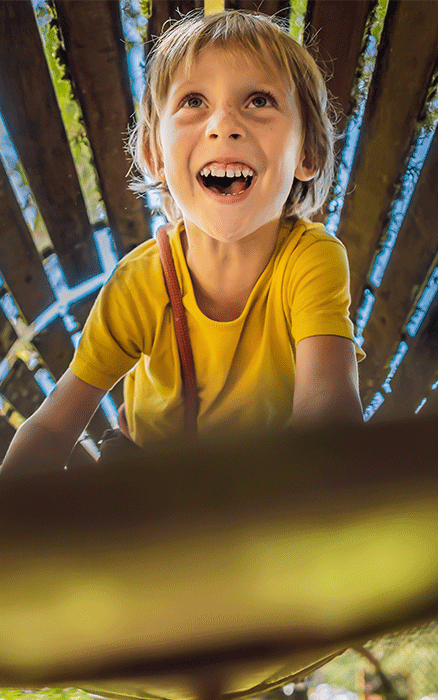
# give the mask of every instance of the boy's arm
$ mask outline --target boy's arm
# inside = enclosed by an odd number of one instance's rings
[[[68,369],[58,382],[54,390],[45,400],[38,409],[18,430],[6,454],[0,474],[29,473],[43,469],[60,470],[66,463],[75,444],[93,415],[106,392],[88,384],[78,378]]]
[[[296,370],[292,424],[297,425],[306,423],[325,422],[357,423],[363,421],[362,407],[360,398],[357,365],[354,343],[349,339],[344,337],[325,335],[304,338],[296,344]]]

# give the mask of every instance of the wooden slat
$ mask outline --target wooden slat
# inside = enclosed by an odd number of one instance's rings
[[[289,15],[290,4],[289,0],[265,0],[262,4],[258,3],[253,0],[225,0],[225,9],[238,9],[254,11],[258,10],[267,15],[271,16],[275,14],[279,17],[288,19]]]
[[[394,250],[391,257],[380,287],[375,290],[375,301],[372,314],[364,332],[364,349],[369,351],[369,357],[361,364],[361,379],[368,388],[368,394],[378,389],[386,375],[385,366],[395,345],[399,342],[403,326],[411,308],[413,291],[421,286],[427,274],[433,258],[438,249],[437,233],[438,227],[438,177],[438,131],[437,131],[424,164],[403,223],[400,229]]]
[[[97,444],[103,436],[104,432],[111,427],[107,418],[101,406],[99,406],[87,427],[87,431],[91,437],[95,442]]]
[[[111,389],[110,394],[111,398],[112,398],[118,408],[124,401],[123,384],[123,379],[122,379],[117,382],[117,384]]]
[[[67,330],[61,318],[57,316],[49,325],[34,337],[32,343],[38,351],[54,378],[58,380],[66,370],[73,356],[74,348]]]
[[[130,88],[126,54],[118,0],[56,0],[55,4],[59,23],[67,51],[68,66],[76,89],[76,96],[81,106],[109,222],[120,256],[150,237],[150,217],[141,199],[128,189],[129,180],[126,176],[130,167],[130,160],[125,151],[128,125],[132,120],[134,109]]]
[[[438,33],[438,3],[421,0],[404,0],[397,2],[390,0],[366,107],[359,148],[354,162],[338,234],[347,247],[351,268],[352,309],[356,307],[360,298],[373,255],[381,235],[394,193],[394,188],[409,152],[409,144],[437,59]]]
[[[42,263],[20,209],[5,171],[0,160],[0,264],[1,274],[10,289],[26,320],[30,323],[51,304],[56,300],[44,271]],[[0,82],[2,72],[0,70]],[[2,7],[0,2],[0,13]]]
[[[380,422],[397,419],[411,418],[415,415],[415,411],[424,397],[429,394],[432,383],[436,381],[438,369],[438,299],[436,298],[425,318],[415,338],[409,340],[409,350],[396,372],[391,382],[391,392],[385,395],[385,401],[372,419]],[[426,413],[436,413],[431,405]]]
[[[421,417],[434,416],[438,415],[438,390],[436,389],[432,390],[430,385],[426,394],[428,400],[421,410]],[[431,385],[435,383],[438,378],[438,373],[433,379]]]
[[[83,328],[90,312],[93,304],[100,290],[94,290],[91,294],[83,298],[78,301],[71,304],[69,308],[69,312],[75,319],[79,324],[80,327]]]
[[[178,19],[180,18],[180,13],[184,15],[191,11],[195,9],[199,10],[204,8],[204,0],[168,0],[168,18],[171,17]],[[162,2],[156,4],[159,4],[165,6],[166,4],[165,0]]]
[[[164,23],[170,19],[180,19],[180,13],[183,15],[195,9],[201,9],[204,5],[203,0],[183,0],[177,3],[173,0],[161,0],[152,3],[152,14],[148,22],[147,35],[147,41],[145,45],[145,49],[146,55],[152,45],[151,42],[153,36],[160,36]],[[224,5],[225,10],[237,9],[250,10],[254,11],[258,9],[265,14],[270,15],[278,14],[279,17],[288,16],[290,4],[289,0],[264,0],[262,6],[258,6],[253,0],[225,0]]]
[[[17,336],[14,329],[0,307],[0,360],[4,358],[16,340]]]
[[[336,109],[343,114],[337,125],[340,132],[345,127],[345,116],[351,112],[351,93],[356,76],[358,61],[362,47],[366,23],[369,16],[376,4],[376,0],[314,0],[308,0],[305,21],[305,27],[304,42],[327,78],[327,87],[335,99]]]
[[[1,392],[20,414],[25,418],[30,417],[41,404],[45,397],[34,378],[32,373],[21,360],[16,361],[9,374],[2,384]],[[32,391],[29,390],[32,386]]]
[[[46,276],[43,266],[4,169],[0,161],[0,256],[1,274],[9,288],[26,321],[31,323],[56,300]],[[47,366],[55,377],[59,378],[67,366],[73,347],[66,329],[58,317],[54,322],[34,338],[34,343]],[[7,346],[11,339],[15,341],[16,335],[9,323],[2,325],[2,341],[1,350],[7,351],[12,345]]]
[[[11,426],[3,416],[0,416],[0,463],[1,463],[5,455],[11,441],[14,436],[15,432],[14,428]]]
[[[77,443],[74,448],[67,463],[69,473],[73,471],[78,468],[82,468],[87,464],[91,469],[97,464],[91,456],[80,443]]]
[[[74,284],[99,272],[100,266],[90,231],[90,225],[64,127],[43,50],[32,6],[30,0],[3,0],[0,4],[0,25],[3,29],[0,36],[0,107],[8,129],[25,170],[31,187],[69,284]]]
[[[161,35],[164,23],[170,19],[175,20],[180,19],[180,14],[175,10],[179,9],[181,14],[185,14],[191,10],[204,8],[203,0],[183,0],[177,4],[174,0],[162,0],[159,2],[152,2],[152,12],[147,24],[147,34],[145,46],[145,56],[147,57],[149,51],[153,45],[153,37]],[[170,26],[167,23],[166,29]]]

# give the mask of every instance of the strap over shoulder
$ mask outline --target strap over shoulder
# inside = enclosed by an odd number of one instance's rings
[[[168,237],[168,233],[172,226],[168,224],[157,230],[156,238],[167,289],[170,299],[180,359],[185,405],[185,428],[188,434],[193,436],[197,434],[198,399],[196,378],[192,351],[186,316]]]

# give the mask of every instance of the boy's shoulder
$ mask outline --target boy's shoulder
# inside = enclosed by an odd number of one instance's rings
[[[303,259],[303,253],[306,260],[324,257],[344,258],[346,255],[345,245],[339,239],[327,232],[323,224],[303,218],[294,221],[288,220],[283,221],[282,236],[280,243],[279,256],[289,268],[293,267],[298,261]]]
[[[157,242],[155,236],[141,243],[125,255],[119,262],[117,266],[118,270],[135,269],[144,269],[145,266],[150,267],[158,266],[161,270],[160,256]],[[182,225],[178,224],[168,233],[170,244],[174,258],[178,251],[178,245],[179,237]]]
[[[118,264],[118,268],[124,268],[141,264],[151,258],[155,258],[158,254],[158,247],[155,238],[151,238],[141,243],[134,248],[122,257]]]
[[[295,221],[285,220],[281,232],[281,238],[277,258],[277,269],[283,269],[286,274],[295,275],[297,271],[311,266],[318,265],[323,261],[330,266],[338,261],[342,265],[346,259],[346,250],[344,244],[337,238],[328,233],[323,224],[302,218]]]
[[[153,290],[156,297],[161,298],[165,293],[164,283],[162,279],[162,269],[156,240],[152,238],[139,244],[121,258],[103,287],[101,292],[116,298],[119,294],[123,299],[129,290],[129,296],[144,298],[148,294],[148,290]]]
[[[331,242],[342,247],[344,246],[341,241],[332,235],[328,233],[323,224],[318,222],[313,222],[309,219],[305,218],[301,218],[297,220],[284,220],[285,232],[285,240],[288,247],[299,249],[303,249],[314,243],[321,241]]]

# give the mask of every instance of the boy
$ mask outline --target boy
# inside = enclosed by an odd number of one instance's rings
[[[199,401],[198,429],[204,435],[283,427],[293,423],[330,420],[361,421],[362,413],[358,390],[356,354],[364,355],[355,345],[349,317],[348,265],[342,243],[326,234],[323,227],[304,218],[320,208],[331,186],[334,132],[327,114],[327,96],[323,80],[312,58],[273,19],[256,12],[231,11],[204,17],[196,13],[183,17],[161,36],[151,54],[139,124],[131,140],[138,167],[146,178],[135,187],[144,192],[152,175],[163,194],[164,210],[174,227],[170,241],[187,317],[197,377]],[[130,438],[144,449],[151,440],[181,434],[183,423],[183,402],[179,359],[170,309],[155,240],[145,242],[125,257],[97,298],[72,363],[53,392],[15,435],[2,469],[32,469],[25,455],[32,454],[32,464],[49,463],[56,469],[63,465],[105,393],[125,374],[125,404]]]

